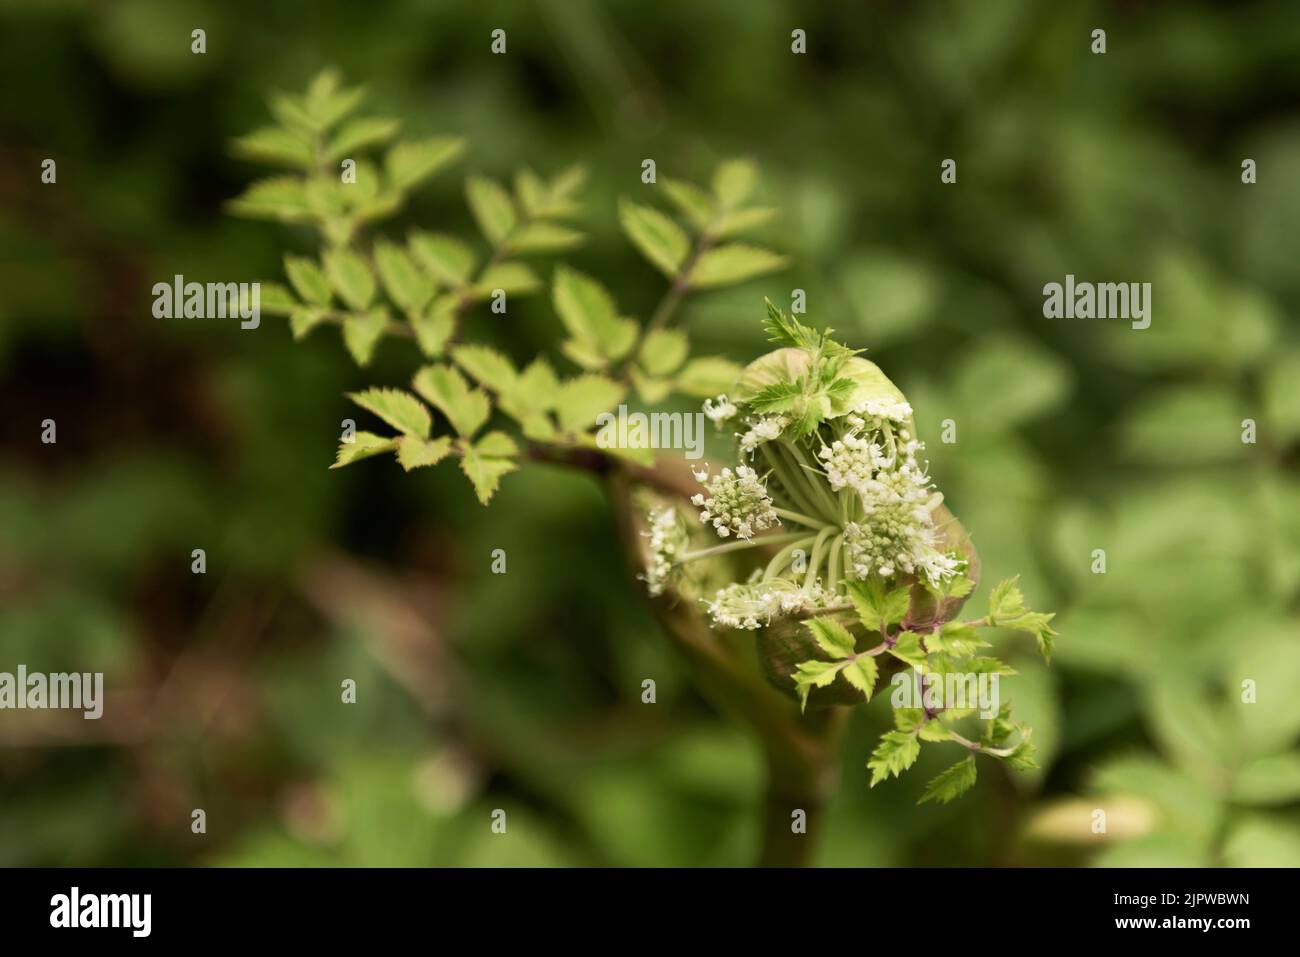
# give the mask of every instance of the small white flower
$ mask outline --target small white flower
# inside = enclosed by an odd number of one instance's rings
[[[718,591],[712,600],[703,600],[715,625],[745,630],[755,630],[770,624],[774,619],[819,609],[838,602],[835,596],[817,583],[806,589],[794,582],[782,579],[761,580],[757,571],[749,581],[730,585]]]
[[[677,562],[686,549],[689,536],[678,512],[673,506],[652,509],[647,517],[648,531],[643,533],[649,540],[649,557],[643,578],[647,584],[647,590],[651,596],[661,595],[677,569]]]
[[[734,532],[740,538],[748,540],[757,532],[780,523],[767,490],[754,470],[746,466],[738,466],[734,473],[726,467],[715,477],[709,480],[706,473],[696,473],[696,478],[704,484],[706,494],[697,493],[691,500],[692,504],[701,509],[700,521],[712,524],[720,537],[727,538]]]
[[[907,402],[902,400],[896,401],[883,398],[870,398],[859,405],[852,411],[871,417],[899,423],[905,422],[912,414],[913,410]]]
[[[713,399],[706,399],[703,405],[703,413],[718,426],[728,419],[736,415],[737,408],[724,393]]]
[[[770,416],[753,422],[749,430],[740,436],[740,447],[743,452],[752,454],[759,444],[778,439],[789,420],[783,416]]]

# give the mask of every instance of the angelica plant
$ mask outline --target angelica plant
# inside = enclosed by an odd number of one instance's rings
[[[576,166],[546,177],[525,168],[512,185],[478,174],[467,177],[464,195],[481,238],[422,228],[394,238],[376,228],[403,207],[412,190],[465,154],[465,142],[452,135],[400,140],[398,120],[355,115],[366,95],[326,70],[300,95],[278,94],[270,102],[276,122],[234,141],[236,155],[290,170],[255,183],[229,205],[233,214],[288,223],[319,244],[317,252],[284,256],[285,283],[263,282],[261,309],[287,318],[295,339],[331,325],[362,369],[386,339],[407,343],[416,362],[407,388],[374,384],[348,396],[386,428],[344,432],[332,468],[390,455],[407,472],[455,459],[481,504],[488,505],[504,478],[531,460],[585,470],[608,492],[631,576],[644,583],[656,621],[687,661],[704,693],[756,732],[769,769],[761,864],[808,862],[819,811],[834,785],[846,705],[869,700],[887,670],[904,671],[908,680],[941,675],[1006,675],[1012,670],[984,651],[983,627],[1030,631],[1049,654],[1052,616],[1029,611],[1013,580],[996,587],[987,616],[962,622],[955,617],[978,580],[978,559],[969,539],[930,482],[909,404],[878,368],[854,351],[768,304],[767,331],[779,348],[743,368],[723,356],[692,357],[688,333],[674,324],[687,297],[785,268],[786,256],[738,238],[773,219],[776,209],[751,203],[759,173],[747,159],[722,162],[707,188],[665,177],[656,187],[668,208],[622,199],[616,216],[629,242],[668,282],[645,322],[621,308],[602,282],[560,262],[546,282],[536,258],[572,253],[586,240],[578,226],[584,175]],[[1025,768],[1033,762],[1028,730],[1000,706],[977,736],[963,733],[975,708],[922,698],[918,705],[894,708],[894,724],[868,762],[873,784],[914,764],[922,742],[957,744],[970,755],[929,784],[923,799],[950,800],[974,784],[976,753]],[[595,436],[598,418],[633,396],[649,406],[674,395],[703,399],[702,415],[735,432],[736,460],[720,469],[697,469],[644,448],[609,447]],[[517,358],[475,340],[475,330],[499,319],[510,300],[548,287],[556,320],[557,357]]]

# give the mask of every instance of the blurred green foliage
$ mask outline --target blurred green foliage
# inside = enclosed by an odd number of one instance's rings
[[[465,5],[227,0],[8,0],[0,8],[0,420],[0,668],[105,670],[111,694],[102,722],[56,713],[0,714],[0,864],[745,864],[753,857],[762,769],[750,743],[696,697],[621,570],[603,497],[583,478],[536,466],[511,477],[489,511],[478,508],[460,476],[380,467],[328,471],[348,391],[407,375],[398,344],[384,342],[366,373],[324,336],[295,347],[285,327],[153,320],[148,289],[173,275],[222,280],[278,276],[284,232],[221,214],[253,172],[226,152],[229,139],[261,123],[268,89],[297,89],[326,64],[371,87],[371,102],[418,133],[465,135],[470,151],[457,168],[503,178],[520,166],[556,170],[580,160],[591,173],[583,246],[569,261],[608,282],[621,305],[645,316],[661,281],[618,235],[617,197],[646,198],[640,160],[654,156],[662,174],[703,179],[722,156],[751,154],[763,167],[763,201],[782,210],[761,236],[794,258],[791,272],[690,302],[684,316],[699,350],[745,360],[760,350],[761,298],[807,289],[810,315],[879,362],[911,398],[937,481],[973,535],[991,581],[1018,572],[1035,605],[1061,610],[1056,658],[1047,669],[1011,634],[999,649],[1022,673],[1003,688],[1035,733],[1042,772],[986,780],[962,802],[915,809],[916,796],[944,761],[869,792],[864,762],[889,713],[879,702],[854,718],[822,864],[1300,864],[1300,386],[1296,225],[1300,220],[1300,21],[1289,1],[1041,4],[1025,0],[821,5],[733,0],[705,5],[569,0]],[[1040,287],[1070,272],[1084,279],[1153,282],[1153,326],[1043,319]],[[470,224],[453,177],[414,196],[402,222],[462,231]],[[510,309],[510,351],[525,360],[556,337],[556,319],[540,298]],[[356,706],[339,705],[339,681],[350,676],[360,687]],[[43,158],[58,159],[58,185],[39,184]],[[943,158],[958,159],[958,184],[939,184]],[[508,55],[488,53],[495,27],[508,30]],[[507,550],[509,573],[489,574],[492,548]],[[1089,53],[1092,28],[1108,30],[1108,53]],[[794,27],[808,31],[808,55],[789,53]],[[207,549],[208,574],[189,574],[194,547]],[[193,28],[207,29],[207,55],[188,52]],[[510,815],[506,837],[488,830],[493,808]],[[207,809],[208,834],[189,832],[193,807]],[[58,444],[39,443],[43,418],[58,421]],[[639,703],[643,678],[658,681],[658,704]],[[1259,183],[1241,184],[1242,158],[1258,161]],[[1257,420],[1257,444],[1240,442],[1242,418]],[[938,442],[943,419],[957,423],[957,443]]]

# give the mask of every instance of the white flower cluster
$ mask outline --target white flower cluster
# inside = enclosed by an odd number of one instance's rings
[[[662,594],[670,578],[676,570],[678,561],[688,545],[688,533],[675,507],[665,506],[651,511],[647,517],[649,530],[643,533],[649,540],[650,555],[643,578],[646,582],[649,594],[654,597]]]
[[[869,398],[855,408],[854,412],[860,417],[864,416],[887,420],[897,423],[905,423],[914,411],[906,401],[900,400],[896,401],[885,398]]]
[[[756,532],[781,523],[774,510],[772,501],[762,481],[753,469],[745,466],[738,466],[734,473],[730,468],[725,468],[715,477],[709,478],[707,471],[695,472],[696,479],[704,484],[707,495],[698,493],[691,498],[692,504],[701,508],[700,521],[712,524],[720,537],[727,538],[733,531],[740,539],[751,539]]]
[[[769,416],[758,420],[752,423],[748,431],[739,436],[739,444],[742,451],[748,454],[752,455],[758,445],[777,439],[788,423],[788,419],[783,416]]]
[[[865,514],[864,523],[848,523],[845,528],[845,552],[854,577],[863,578],[876,574],[883,578],[891,578],[898,573],[923,574],[933,585],[950,576],[960,567],[960,562],[942,551],[930,507],[933,494],[928,478],[915,464],[914,459],[893,470],[880,472],[859,490]]]
[[[887,461],[882,449],[878,444],[851,431],[828,446],[823,446],[818,453],[826,471],[832,490],[837,491],[847,487],[861,492],[877,470]]]
[[[716,426],[720,426],[723,422],[737,414],[737,408],[728,398],[725,393],[713,399],[706,399],[703,405],[703,412]]]
[[[784,579],[759,580],[757,574],[750,581],[730,585],[718,591],[712,601],[704,601],[714,625],[745,630],[756,630],[770,623],[773,618],[820,609],[837,603],[838,599],[818,583],[806,590],[795,583]]]

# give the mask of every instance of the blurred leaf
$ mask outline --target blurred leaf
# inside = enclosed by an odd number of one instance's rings
[[[1072,379],[1066,367],[1056,356],[1026,341],[999,336],[980,341],[960,366],[956,374],[954,401],[958,404],[949,416],[960,422],[965,420],[976,430],[995,434],[1041,416],[1057,408],[1071,392]]]
[[[1130,413],[1122,428],[1122,444],[1128,458],[1142,462],[1171,465],[1194,465],[1233,460],[1242,457],[1247,446],[1242,443],[1241,409],[1236,398],[1225,390],[1213,387],[1188,386],[1168,389],[1144,400]]]
[[[353,251],[345,249],[332,249],[326,251],[323,256],[325,273],[332,287],[349,307],[357,311],[365,310],[373,301],[375,293],[375,281],[369,265],[363,257]]]
[[[555,398],[555,409],[561,428],[569,432],[585,432],[595,428],[597,416],[617,405],[625,395],[625,387],[603,376],[588,374],[568,380],[561,384]]]
[[[654,265],[669,278],[675,278],[690,251],[690,240],[677,224],[655,208],[622,200],[619,204],[619,219],[624,233],[636,248]]]
[[[517,223],[517,216],[509,194],[499,183],[483,177],[471,176],[466,183],[466,196],[472,213],[483,234],[495,247],[502,245]]]
[[[785,268],[789,262],[787,258],[764,248],[738,243],[734,243],[706,250],[696,261],[687,278],[687,283],[696,288],[708,288],[732,284]]]
[[[457,288],[469,280],[476,261],[474,253],[466,243],[451,235],[415,231],[410,235],[409,244],[412,254],[440,285],[447,288]]]
[[[422,439],[427,437],[431,426],[430,414],[416,397],[401,390],[390,388],[372,388],[361,392],[348,394],[348,398],[358,405],[374,414],[399,431],[406,435]]]
[[[404,310],[418,312],[427,304],[434,294],[434,285],[430,278],[419,271],[411,257],[400,247],[386,240],[376,241],[374,249],[375,262],[380,276],[391,299]]]
[[[488,419],[491,411],[491,404],[487,395],[480,390],[471,388],[457,369],[444,365],[435,364],[422,367],[416,374],[413,384],[415,391],[441,411],[459,435],[471,439]]]
[[[680,330],[668,329],[656,329],[647,333],[642,342],[639,352],[639,360],[646,372],[653,376],[667,376],[677,370],[685,360],[689,351],[689,344],[686,334]]]
[[[415,141],[399,142],[389,150],[384,161],[389,187],[396,191],[405,191],[432,175],[457,158],[464,149],[464,141],[460,138],[435,136]]]

